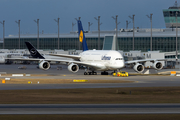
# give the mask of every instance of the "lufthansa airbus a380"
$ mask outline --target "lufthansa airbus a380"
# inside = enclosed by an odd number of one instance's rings
[[[83,29],[82,24],[80,20],[78,20],[78,26],[79,40],[82,44],[83,50],[83,52],[79,54],[79,56],[70,55],[54,54],[49,54],[53,56],[66,57],[78,60],[80,61],[73,61],[69,62],[68,70],[75,73],[75,71],[76,73],[79,69],[78,65],[82,65],[87,67],[87,70],[91,71],[89,72],[85,71],[84,74],[85,75],[90,74],[88,75],[94,74],[98,74],[94,71],[104,71],[100,74],[109,74],[105,71],[110,71],[108,70],[115,71],[121,69],[126,65],[124,64],[134,64],[134,70],[137,72],[143,72],[144,70],[144,66],[140,63],[143,63],[149,61],[153,62],[153,68],[157,69],[158,70],[162,69],[162,64],[163,63],[159,62],[165,59],[151,59],[139,60],[129,61],[125,62],[123,57],[118,51],[110,50],[88,50],[86,40]]]
[[[86,40],[83,29],[82,24],[80,20],[77,20],[78,24],[78,28],[79,40],[82,44],[83,50],[83,52],[78,55],[74,55],[58,54],[50,54],[48,55],[55,56],[69,58],[73,59],[72,60],[56,59],[46,59],[42,57],[36,57],[40,55],[39,54],[37,50],[33,47],[32,50],[28,48],[30,52],[35,58],[21,59],[12,59],[15,60],[24,60],[35,61],[39,61],[39,68],[44,70],[48,70],[50,67],[50,63],[51,61],[66,62],[68,65],[68,70],[74,73],[78,72],[79,71],[79,67],[80,65],[85,67],[87,68],[84,73],[84,75],[88,75],[87,74],[91,75],[95,75],[98,74],[94,71],[102,71],[101,73],[102,75],[106,75],[109,73],[106,71],[118,71],[124,67],[126,63],[127,64],[132,64],[134,65],[133,69],[137,72],[143,72],[144,70],[144,66],[141,64],[148,61],[153,62],[153,68],[159,70],[161,70],[163,66],[162,67],[162,63],[160,61],[166,60],[164,59],[149,59],[139,60],[127,61],[125,62],[123,57],[118,51],[110,50],[88,50]],[[34,52],[31,53],[31,50],[32,51]]]

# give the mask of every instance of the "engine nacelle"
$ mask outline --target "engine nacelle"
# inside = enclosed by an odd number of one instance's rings
[[[154,62],[154,63],[152,67],[157,70],[161,70],[163,67],[162,63],[158,61]]]
[[[50,67],[50,63],[46,61],[42,61],[41,63],[40,61],[39,68],[43,70],[48,70]]]
[[[79,66],[76,64],[72,63],[68,66],[68,70],[71,72],[75,73],[79,71]]]
[[[144,71],[144,66],[141,64],[137,63],[133,68],[136,72],[141,73]]]

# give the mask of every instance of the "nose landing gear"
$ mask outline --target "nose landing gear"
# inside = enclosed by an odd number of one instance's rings
[[[97,75],[97,72],[91,71],[93,72],[84,72],[84,75]]]
[[[108,75],[108,72],[104,71],[105,72],[101,72],[101,75]]]

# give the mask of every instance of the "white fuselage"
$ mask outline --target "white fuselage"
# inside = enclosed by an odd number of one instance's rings
[[[125,64],[124,63],[124,59],[123,57],[119,52],[111,50],[87,50],[89,51],[85,51],[80,54],[81,58],[80,59],[81,62],[84,62],[89,63],[98,67],[94,67],[94,70],[106,71],[109,70],[115,70],[123,68]]]

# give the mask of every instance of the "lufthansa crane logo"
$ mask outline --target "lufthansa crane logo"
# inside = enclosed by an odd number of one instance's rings
[[[83,31],[81,29],[79,36],[79,40],[82,44],[83,40]]]
[[[33,47],[30,51],[30,52],[32,55],[36,55],[37,52]]]

